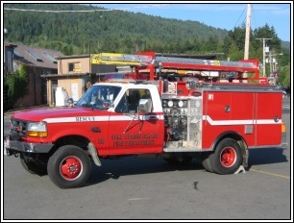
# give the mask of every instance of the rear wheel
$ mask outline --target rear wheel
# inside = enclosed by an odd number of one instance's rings
[[[67,145],[59,148],[50,158],[48,164],[48,173],[49,177],[54,184],[61,188],[74,188],[82,186],[85,184],[89,177],[91,172],[91,165],[89,156],[87,155],[85,151],[78,147],[73,145]]]
[[[220,174],[232,174],[236,172],[242,163],[242,156],[241,149],[237,141],[231,138],[226,138],[221,141],[218,144],[214,152],[209,157],[209,161],[213,172]]]

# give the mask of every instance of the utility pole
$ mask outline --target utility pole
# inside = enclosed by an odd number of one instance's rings
[[[270,68],[270,75],[273,71],[272,66],[273,63],[272,62],[272,54],[270,50],[269,54],[269,58]]]
[[[271,40],[273,38],[257,38],[255,39],[262,40],[263,44],[263,77],[266,77],[265,72],[266,68],[265,70],[265,44],[267,40]]]
[[[244,60],[247,60],[249,57],[249,52],[250,36],[250,25],[251,9],[251,4],[248,4],[247,10],[246,27],[245,41],[244,52]],[[248,75],[247,72],[244,72],[243,75],[244,78],[247,78]]]
[[[250,31],[251,27],[250,29],[251,11],[251,4],[248,4],[247,12],[246,27],[245,43],[244,52],[244,60],[247,60],[249,57],[249,52],[250,36]]]

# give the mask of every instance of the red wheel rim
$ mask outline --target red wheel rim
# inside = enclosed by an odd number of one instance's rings
[[[228,148],[224,148],[222,152],[221,151],[220,160],[222,165],[226,167],[230,167],[233,166],[236,161],[236,156],[237,158],[235,150],[231,147],[226,147]]]
[[[69,156],[62,160],[61,164],[60,165],[60,173],[63,178],[67,180],[74,180],[78,178],[81,174],[83,169],[81,160],[78,158],[73,156]]]

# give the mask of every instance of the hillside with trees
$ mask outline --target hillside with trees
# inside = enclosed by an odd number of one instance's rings
[[[84,54],[105,52],[128,53],[133,53],[150,50],[162,53],[194,54],[216,54],[220,60],[236,60],[243,59],[244,55],[245,29],[245,24],[230,31],[216,28],[193,21],[185,21],[174,19],[169,19],[137,13],[118,11],[99,11],[99,9],[104,9],[92,5],[70,4],[4,4],[4,26],[8,31],[5,36],[5,41],[35,46],[61,51],[64,55]],[[290,79],[287,73],[290,67],[290,44],[283,42],[278,38],[274,28],[266,25],[251,31],[249,53],[249,58],[257,58],[262,61],[263,50],[261,41],[257,38],[273,38],[268,43],[272,52],[280,54],[278,67],[280,72],[279,82],[285,86]],[[266,68],[266,73],[270,73],[268,64]]]

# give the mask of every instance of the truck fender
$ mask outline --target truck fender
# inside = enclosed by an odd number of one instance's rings
[[[248,164],[249,154],[248,147],[243,137],[241,136],[237,133],[233,131],[227,131],[229,132],[225,132],[218,136],[214,142],[211,148],[213,148],[212,151],[214,151],[215,147],[220,140],[221,142],[221,139],[230,137],[237,141],[241,149],[243,160],[242,165],[246,168],[248,168]]]
[[[97,154],[97,151],[93,143],[90,142],[87,147],[90,154],[94,162],[97,166],[101,166],[101,163]]]

